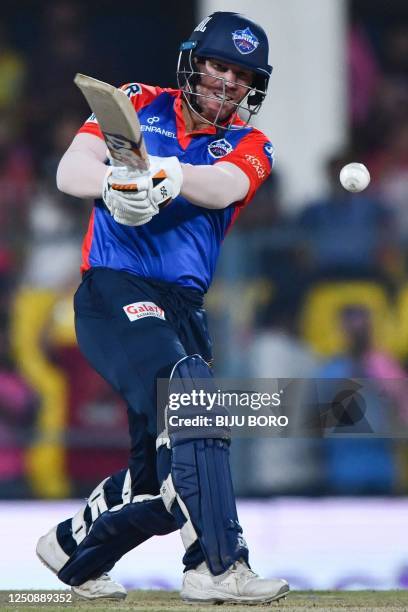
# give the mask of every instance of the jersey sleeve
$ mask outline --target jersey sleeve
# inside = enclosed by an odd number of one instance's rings
[[[236,204],[239,206],[244,206],[250,202],[257,190],[270,174],[274,163],[274,149],[272,144],[262,132],[254,129],[241,140],[231,153],[221,158],[217,163],[224,162],[228,162],[233,164],[240,168],[248,177],[250,184],[248,192],[245,198]]]
[[[119,87],[125,91],[136,111],[140,110],[152,102],[160,94],[167,90],[159,87],[146,85],[138,83],[129,83]],[[93,112],[77,132],[78,134],[87,133],[95,135],[103,139],[103,136],[99,126],[98,122],[94,113]]]

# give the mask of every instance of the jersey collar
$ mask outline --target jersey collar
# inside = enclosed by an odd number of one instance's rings
[[[193,136],[205,134],[217,134],[219,129],[212,125],[204,126],[196,130],[191,131],[187,131],[186,125],[183,112],[183,105],[186,104],[183,98],[182,91],[178,90],[174,103],[174,107],[176,118],[177,137],[179,142],[183,149],[187,148],[191,141]],[[235,118],[234,125],[242,125],[243,121],[238,117]]]

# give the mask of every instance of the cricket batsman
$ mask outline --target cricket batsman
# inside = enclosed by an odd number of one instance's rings
[[[137,111],[150,160],[150,171],[136,179],[123,166],[117,179],[107,158],[105,141],[94,115],[83,124],[58,166],[57,183],[59,190],[80,198],[96,198],[83,246],[83,279],[74,299],[77,338],[81,351],[92,365],[127,402],[131,445],[128,468],[103,480],[90,495],[85,507],[40,538],[37,547],[38,558],[80,597],[87,599],[126,597],[126,590],[107,575],[117,561],[127,552],[154,535],[163,535],[179,529],[185,549],[182,599],[189,603],[263,603],[283,598],[290,588],[284,579],[262,579],[250,568],[247,548],[237,514],[229,464],[229,429],[223,426],[212,428],[211,434],[184,436],[166,429],[158,432],[156,380],[169,378],[169,394],[176,389],[192,392],[198,379],[212,390],[211,347],[203,301],[212,279],[221,243],[239,213],[243,210],[272,169],[273,147],[263,133],[248,125],[265,98],[272,69],[268,62],[268,40],[263,28],[244,16],[230,12],[217,12],[205,18],[181,46],[177,70],[178,90],[134,83],[123,87]]]

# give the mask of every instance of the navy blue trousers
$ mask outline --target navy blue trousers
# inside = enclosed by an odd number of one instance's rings
[[[66,584],[77,585],[110,570],[121,556],[153,535],[163,535],[183,526],[186,518],[177,511],[167,512],[161,497],[157,470],[156,437],[162,431],[157,431],[157,411],[163,411],[165,406],[158,403],[156,383],[158,378],[169,378],[176,363],[188,355],[198,354],[209,364],[211,360],[211,345],[201,293],[169,284],[140,278],[128,273],[104,268],[96,268],[86,273],[74,300],[77,338],[81,351],[95,370],[112,385],[127,402],[131,445],[129,464],[133,502],[125,504],[113,512],[103,512],[95,518],[91,509],[92,495],[82,515],[86,526],[85,537],[78,544],[73,520],[69,519],[59,524],[57,534],[60,544],[70,558],[58,575]],[[107,509],[121,506],[126,469],[108,478],[102,487]],[[194,568],[205,559],[199,538],[190,544],[183,559],[186,569]],[[234,532],[231,548],[233,556],[246,558],[248,552]],[[171,452],[161,446],[160,459],[170,473],[171,467]],[[223,504],[232,503],[234,521],[238,527],[233,492]],[[225,523],[218,514],[213,519],[220,522],[219,533],[225,529]],[[136,501],[135,497],[147,495],[158,497]]]
[[[157,416],[156,411],[157,397],[156,378],[168,378],[175,363],[184,356],[198,353],[209,363],[212,357],[212,346],[208,331],[205,311],[202,306],[203,298],[199,292],[167,283],[143,279],[130,273],[104,268],[94,268],[86,273],[74,299],[76,332],[80,350],[95,370],[114,387],[127,403],[131,444],[129,464],[133,495],[149,493],[155,495],[160,491],[156,471],[155,441],[157,434]],[[151,302],[163,310],[165,319],[160,318],[160,311],[152,310],[152,315],[144,316],[143,306]],[[136,302],[140,305],[128,309],[131,317],[141,307],[143,316],[131,321],[123,308]]]

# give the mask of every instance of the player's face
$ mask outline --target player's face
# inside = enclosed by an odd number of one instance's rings
[[[216,118],[222,105],[221,113],[218,117],[218,121],[225,121],[236,109],[235,104],[239,103],[248,93],[248,87],[250,87],[253,81],[253,74],[252,72],[234,64],[214,59],[206,59],[206,61],[197,61],[197,70],[205,74],[201,75],[199,83],[196,87],[196,92],[203,95],[197,97],[197,102],[200,108],[202,114],[207,120],[212,121]],[[225,94],[224,91],[224,83],[222,79],[225,79]]]

